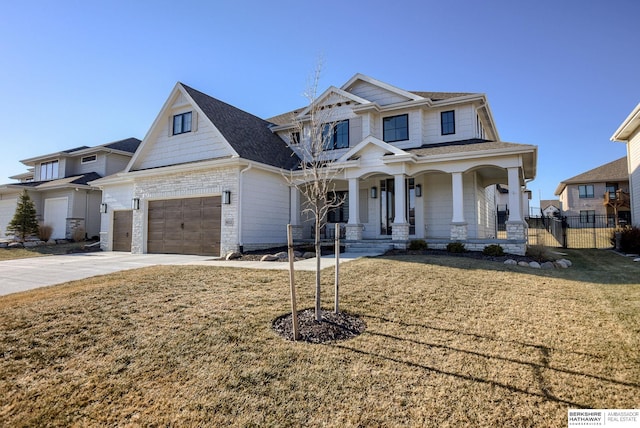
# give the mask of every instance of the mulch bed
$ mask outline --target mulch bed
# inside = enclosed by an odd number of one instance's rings
[[[355,315],[344,312],[336,313],[329,311],[321,311],[321,322],[315,320],[315,310],[311,308],[298,311],[299,337],[299,341],[303,341],[318,344],[349,339],[357,336],[364,332],[366,328],[365,322]],[[293,341],[292,315],[290,313],[277,318],[273,323],[273,328],[276,333],[287,340]]]

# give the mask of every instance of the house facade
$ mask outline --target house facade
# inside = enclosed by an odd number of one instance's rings
[[[612,141],[622,142],[626,143],[627,149],[627,168],[630,192],[631,218],[633,225],[640,227],[640,104],[638,104],[618,128],[611,138]]]
[[[127,139],[93,147],[84,146],[27,159],[20,161],[29,168],[27,172],[11,177],[18,182],[0,185],[0,230],[3,234],[14,215],[20,195],[25,189],[34,203],[39,222],[52,227],[52,239],[72,239],[78,231],[83,231],[87,237],[99,236],[101,215],[99,211],[102,198],[100,189],[88,183],[92,180],[121,171],[125,168],[141,141],[134,138]]]
[[[555,192],[559,197],[562,215],[580,217],[578,224],[589,227],[596,223],[605,223],[596,220],[606,215],[606,224],[610,226],[630,224],[631,220],[629,198],[629,183],[627,169],[627,158],[623,157],[560,182]]]
[[[523,192],[527,182],[536,176],[537,147],[500,141],[485,94],[410,92],[358,73],[341,87],[330,87],[309,106],[263,120],[178,82],[124,172],[92,182],[103,190],[103,203],[108,209],[102,216],[101,247],[138,253],[165,252],[223,255],[231,251],[259,249],[286,244],[286,225],[292,223],[296,241],[312,238],[313,220],[304,214],[305,198],[290,181],[305,180],[299,168],[305,157],[303,148],[310,138],[312,111],[322,110],[331,117],[322,130],[328,137],[322,156],[337,171],[332,181],[343,203],[329,213],[329,221],[343,224],[345,243],[380,242],[403,248],[411,239],[425,239],[432,247],[443,246],[452,240],[464,242],[468,249],[481,249],[489,243],[500,243],[507,251],[523,254],[526,246],[527,232]],[[496,240],[496,184],[508,189],[509,214],[506,239]]]

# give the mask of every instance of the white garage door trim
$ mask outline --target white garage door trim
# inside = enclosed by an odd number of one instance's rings
[[[44,224],[52,225],[52,232],[51,239],[66,239],[66,228],[68,208],[68,197],[61,197],[59,198],[51,198],[45,199],[44,206]]]

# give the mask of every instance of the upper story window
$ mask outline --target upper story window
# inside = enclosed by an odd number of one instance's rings
[[[93,154],[95,155],[91,155],[87,156],[81,158],[81,162],[82,164],[94,162],[97,160],[97,155]]]
[[[59,175],[59,163],[56,159],[56,161],[46,162],[40,164],[40,181],[57,179]]]
[[[605,189],[609,196],[610,200],[615,200],[616,198],[616,193],[619,189],[618,188],[618,184],[616,183],[606,183]]]
[[[188,112],[180,114],[173,116],[173,135],[176,135],[184,133],[191,132],[192,124],[192,112]]]
[[[290,137],[290,144],[295,145],[299,144],[300,140],[300,132],[296,132],[298,131],[294,132],[291,132]]]
[[[441,112],[441,135],[446,135],[455,134],[455,111],[451,110],[452,111],[447,111]]]
[[[349,120],[344,120],[336,123],[334,125],[328,124],[323,125],[322,134],[322,139],[325,150],[329,150],[345,148],[349,148]]]
[[[592,185],[579,185],[579,198],[594,198],[594,186]]]
[[[407,140],[409,139],[408,130],[408,115],[406,114],[395,116],[383,118],[383,140],[386,142],[391,142]]]

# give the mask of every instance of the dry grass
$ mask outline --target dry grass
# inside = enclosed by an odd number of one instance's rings
[[[596,251],[571,254],[577,265],[568,270],[544,272],[476,260],[447,257],[403,256],[355,261],[342,267],[342,307],[366,320],[367,331],[356,339],[327,345],[286,342],[271,331],[272,320],[289,310],[287,272],[200,267],[158,267],[120,273],[0,298],[0,421],[9,426],[169,426],[544,426],[566,426],[567,408],[639,408],[640,400],[640,266],[618,256]],[[297,273],[302,307],[312,306],[313,272]],[[325,271],[324,303],[331,308],[331,271]]]

